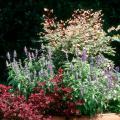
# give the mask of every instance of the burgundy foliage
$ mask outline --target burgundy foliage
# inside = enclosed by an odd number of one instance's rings
[[[0,85],[0,119],[5,120],[51,120],[48,118],[45,119],[44,115],[40,114],[37,109],[35,110],[32,104],[27,102],[24,97],[25,96],[15,96],[15,94],[9,92],[10,87],[4,86],[5,85]]]
[[[73,101],[72,98],[72,94],[71,96],[72,90],[72,88],[68,87],[65,86],[62,81],[63,75],[62,76],[63,72],[63,71],[64,70],[60,69],[59,68],[58,73],[54,78],[50,80],[53,84],[53,88],[52,92],[48,87],[47,93],[42,89],[41,89],[43,85],[47,84],[45,82],[39,83],[38,82],[38,87],[36,87],[35,92],[37,94],[32,94],[29,99],[29,102],[32,103],[35,108],[40,109],[44,109],[45,113],[47,113],[52,115],[56,114],[54,115],[67,115],[67,116],[71,115],[80,114],[80,111],[75,108],[79,105],[83,105],[84,104],[84,100]]]
[[[71,95],[72,89],[68,87],[66,87],[62,84],[62,74],[63,70],[61,69],[59,69],[58,74],[50,81],[52,82],[54,86],[53,91],[51,91],[48,87],[48,92],[45,92],[42,88],[42,86],[46,84],[45,82],[41,83],[38,83],[38,86],[34,89],[34,93],[32,93],[29,97],[27,101],[24,96],[20,95],[16,95],[12,92],[11,94],[9,91],[11,88],[11,87],[0,84],[0,119],[5,120],[49,120],[53,119],[47,114],[52,115],[58,115],[56,114],[63,115],[68,115],[77,114],[81,112],[76,109],[77,104],[82,105],[84,104],[84,101],[81,100],[74,102],[71,100]]]

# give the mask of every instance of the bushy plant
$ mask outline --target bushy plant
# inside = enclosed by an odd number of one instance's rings
[[[79,114],[80,116],[80,110],[77,109],[77,106],[80,106],[84,104],[84,100],[83,99],[79,99],[73,100],[72,95],[73,89],[68,86],[65,86],[63,83],[63,70],[61,69],[59,69],[58,74],[52,79],[50,81],[52,84],[52,86],[48,86],[46,83],[48,82],[40,83],[42,82],[39,82],[37,87],[36,87],[34,92],[36,93],[34,95],[33,93],[30,97],[30,101],[34,106],[35,108],[40,109],[41,109],[41,105],[43,107],[42,110],[46,111],[44,112],[52,115],[65,115],[67,116]],[[43,104],[43,100],[44,102],[46,104]],[[43,105],[40,104],[42,103]]]
[[[13,59],[11,58],[9,53],[7,53],[8,60],[7,63],[9,75],[8,80],[10,86],[11,84],[14,88],[19,90],[23,94],[27,97],[31,93],[33,89],[36,85],[38,81],[42,81],[47,80],[51,78],[53,78],[54,74],[53,65],[51,55],[50,49],[49,51],[47,55],[46,55],[42,53],[40,57],[38,54],[38,50],[35,50],[35,52],[29,52],[25,46],[25,50],[26,58],[23,62],[19,59],[17,58],[17,54],[15,50],[14,52]]]
[[[10,84],[13,85],[14,89],[19,91],[16,95],[20,95],[22,94],[26,96],[29,104],[32,104],[33,109],[37,109],[38,111],[42,109],[45,112],[40,114],[51,114],[70,115],[83,114],[88,115],[92,115],[100,112],[112,110],[112,108],[116,108],[116,111],[118,111],[115,106],[111,106],[111,102],[118,101],[117,106],[119,105],[120,97],[119,93],[120,89],[119,90],[120,84],[120,77],[118,73],[116,75],[116,72],[112,63],[102,55],[103,54],[93,57],[88,57],[86,49],[83,49],[83,51],[81,55],[81,57],[80,58],[77,50],[76,52],[76,56],[70,62],[68,58],[67,59],[68,55],[66,53],[67,62],[65,62],[64,67],[63,65],[64,71],[64,73],[62,69],[59,69],[58,74],[54,74],[52,59],[52,53],[50,52],[48,56],[34,57],[36,56],[32,53],[27,52],[28,56],[29,55],[27,59],[23,62],[23,65],[18,62],[17,62],[14,57],[14,61],[9,63],[10,71]],[[34,71],[36,71],[36,75],[34,77]],[[42,71],[43,75],[38,73]],[[28,80],[28,75],[30,75],[29,79]],[[9,53],[8,57],[10,61]],[[47,72],[47,77],[45,73],[45,72]],[[46,59],[47,61],[48,59],[47,64],[46,63]],[[17,70],[19,71],[17,75]],[[18,85],[21,84],[21,86]]]
[[[8,91],[12,88],[11,87],[2,85],[1,83],[0,86],[0,119],[9,120],[34,120],[32,119],[37,120],[50,120],[52,119],[48,116],[44,116],[42,109],[39,110],[39,113],[37,109],[34,109],[34,106],[30,103],[29,103],[25,100],[24,96],[17,96],[16,93],[11,93]]]
[[[82,56],[82,58],[77,57],[77,58],[72,60],[71,62],[67,62],[65,65],[65,72],[63,80],[65,85],[68,86],[73,89],[72,96],[72,97],[74,100],[82,98],[85,102],[83,106],[78,107],[80,110],[82,114],[91,115],[101,112],[105,111],[109,111],[110,106],[112,107],[110,103],[112,103],[109,101],[114,101],[114,99],[119,101],[119,96],[120,98],[119,91],[119,85],[120,87],[119,80],[120,80],[118,76],[114,71],[113,66],[110,66],[110,64],[106,65],[104,63],[104,59],[103,55],[102,57],[99,56],[96,60],[92,58],[91,59],[90,63],[86,60],[88,59],[86,54],[84,53]],[[119,103],[118,101],[117,105]],[[117,108],[116,109],[117,111]]]
[[[8,87],[3,85],[0,85],[0,114],[1,119],[12,119],[28,120],[32,119],[39,120],[51,120],[51,117],[46,115],[66,115],[66,116],[79,114],[80,116],[80,112],[81,111],[77,110],[77,106],[80,106],[84,104],[84,100],[80,99],[74,100],[71,98],[72,90],[70,87],[64,86],[62,79],[63,79],[63,70],[61,69],[59,69],[58,74],[52,79],[50,81],[52,84],[52,88],[49,86],[47,86],[47,82],[38,82],[38,83],[37,87],[35,87],[33,93],[29,96],[27,100],[26,100],[24,96],[17,94],[21,91],[15,91],[10,93],[12,87]],[[46,85],[47,87],[48,88],[44,89]]]
[[[88,55],[96,55],[100,53],[103,53],[112,54],[113,52],[112,48],[109,46],[110,40],[110,36],[107,36],[102,27],[102,16],[103,16],[101,11],[94,12],[93,10],[77,10],[73,13],[71,18],[64,22],[64,21],[57,22],[56,18],[52,18],[51,19],[50,14],[52,14],[48,9],[49,14],[48,15],[50,16],[45,17],[44,29],[46,30],[45,38],[49,39],[50,45],[55,49],[56,49],[62,46],[61,50],[65,51],[69,53],[75,54],[75,50],[76,48],[79,49],[79,53],[80,55],[84,47],[86,48]]]
[[[56,69],[57,69],[62,66],[67,59],[71,60],[74,57],[76,57],[76,49],[78,52],[79,56],[81,56],[82,52],[83,49],[85,48],[87,52],[88,56],[95,56],[99,54],[104,54],[102,53],[109,55],[114,55],[114,51],[110,45],[111,38],[109,35],[108,37],[106,33],[103,29],[103,27],[102,23],[103,23],[102,19],[103,15],[102,16],[102,11],[98,11],[94,12],[93,10],[78,10],[74,11],[71,18],[66,21],[58,21],[56,17],[52,15],[52,11],[46,9],[47,13],[49,13],[44,16],[45,21],[44,24],[44,28],[46,32],[46,33],[43,38],[48,40],[49,41],[49,45],[52,47],[53,53],[53,61],[55,65]],[[68,55],[67,57],[66,59],[66,54]]]

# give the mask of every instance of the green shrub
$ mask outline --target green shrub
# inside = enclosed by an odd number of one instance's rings
[[[114,71],[113,66],[102,65],[100,64],[104,64],[103,57],[99,57],[99,62],[98,59],[94,60],[89,63],[88,63],[87,59],[82,59],[82,60],[79,58],[74,59],[70,62],[65,63],[65,71],[63,80],[65,85],[68,86],[73,89],[72,96],[72,97],[74,100],[81,99],[85,100],[85,101],[84,105],[80,106],[78,106],[78,108],[81,112],[81,114],[89,115],[93,115],[97,113],[108,111],[111,112],[112,109],[112,112],[114,107],[114,110],[118,111],[118,108],[119,102],[118,102],[114,105],[111,104],[111,101],[119,101],[120,93],[119,95],[120,80],[119,76]],[[98,63],[101,61],[103,61],[103,63]],[[86,57],[84,56],[83,56],[84,58]]]

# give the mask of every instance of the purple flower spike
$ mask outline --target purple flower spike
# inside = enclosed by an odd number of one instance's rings
[[[119,72],[120,71],[120,67],[118,66],[116,67],[115,68],[116,72]]]
[[[33,58],[35,58],[35,56],[33,52],[31,54],[32,59]]]
[[[11,57],[10,58],[10,54],[11,53],[7,52],[7,57],[9,61]]]
[[[14,49],[14,51],[13,55],[15,59],[17,57],[17,53]]]
[[[110,71],[106,70],[105,73],[105,74],[107,77],[108,84],[108,88],[111,89],[113,85],[113,79],[112,75]]]
[[[111,89],[112,87],[112,83],[113,85],[112,80],[112,76],[109,75],[108,78],[108,88]]]
[[[25,45],[24,50],[24,51],[27,56],[27,51],[28,53],[27,48]]]
[[[52,64],[48,64],[48,68],[50,71],[50,75],[53,76],[53,68]]]
[[[84,47],[81,57],[82,61],[86,61],[87,59],[87,52],[85,48]]]

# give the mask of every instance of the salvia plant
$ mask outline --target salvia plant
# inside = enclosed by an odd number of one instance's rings
[[[8,51],[7,56],[8,60],[6,61],[9,73],[8,82],[9,80],[9,85],[11,85],[18,89],[23,94],[27,97],[32,91],[35,86],[36,86],[38,81],[42,81],[41,82],[45,80],[47,81],[48,79],[53,78],[54,74],[54,70],[53,69],[54,67],[52,61],[52,54],[49,48],[48,49],[48,54],[46,55],[42,53],[41,54],[39,57],[38,52],[40,51],[36,50],[33,52],[28,51],[26,47],[24,49],[26,57],[22,62],[21,59],[19,59],[17,58],[17,54],[15,50],[12,58]],[[44,46],[43,46],[41,51],[44,51]],[[49,82],[48,84],[50,84]]]
[[[64,84],[65,84],[73,89],[72,95],[73,100],[80,99],[80,98],[86,101],[83,106],[79,106],[78,108],[82,113],[83,114],[92,115],[98,112],[98,113],[107,110],[109,111],[109,101],[119,100],[120,95],[119,92],[120,82],[119,73],[114,69],[112,64],[105,62],[106,60],[103,55],[100,55],[95,58],[93,57],[88,58],[87,55],[85,48],[82,53],[81,58],[79,56],[75,58],[70,62],[69,61],[65,63],[64,70],[65,68],[64,76],[64,80],[63,78]]]

